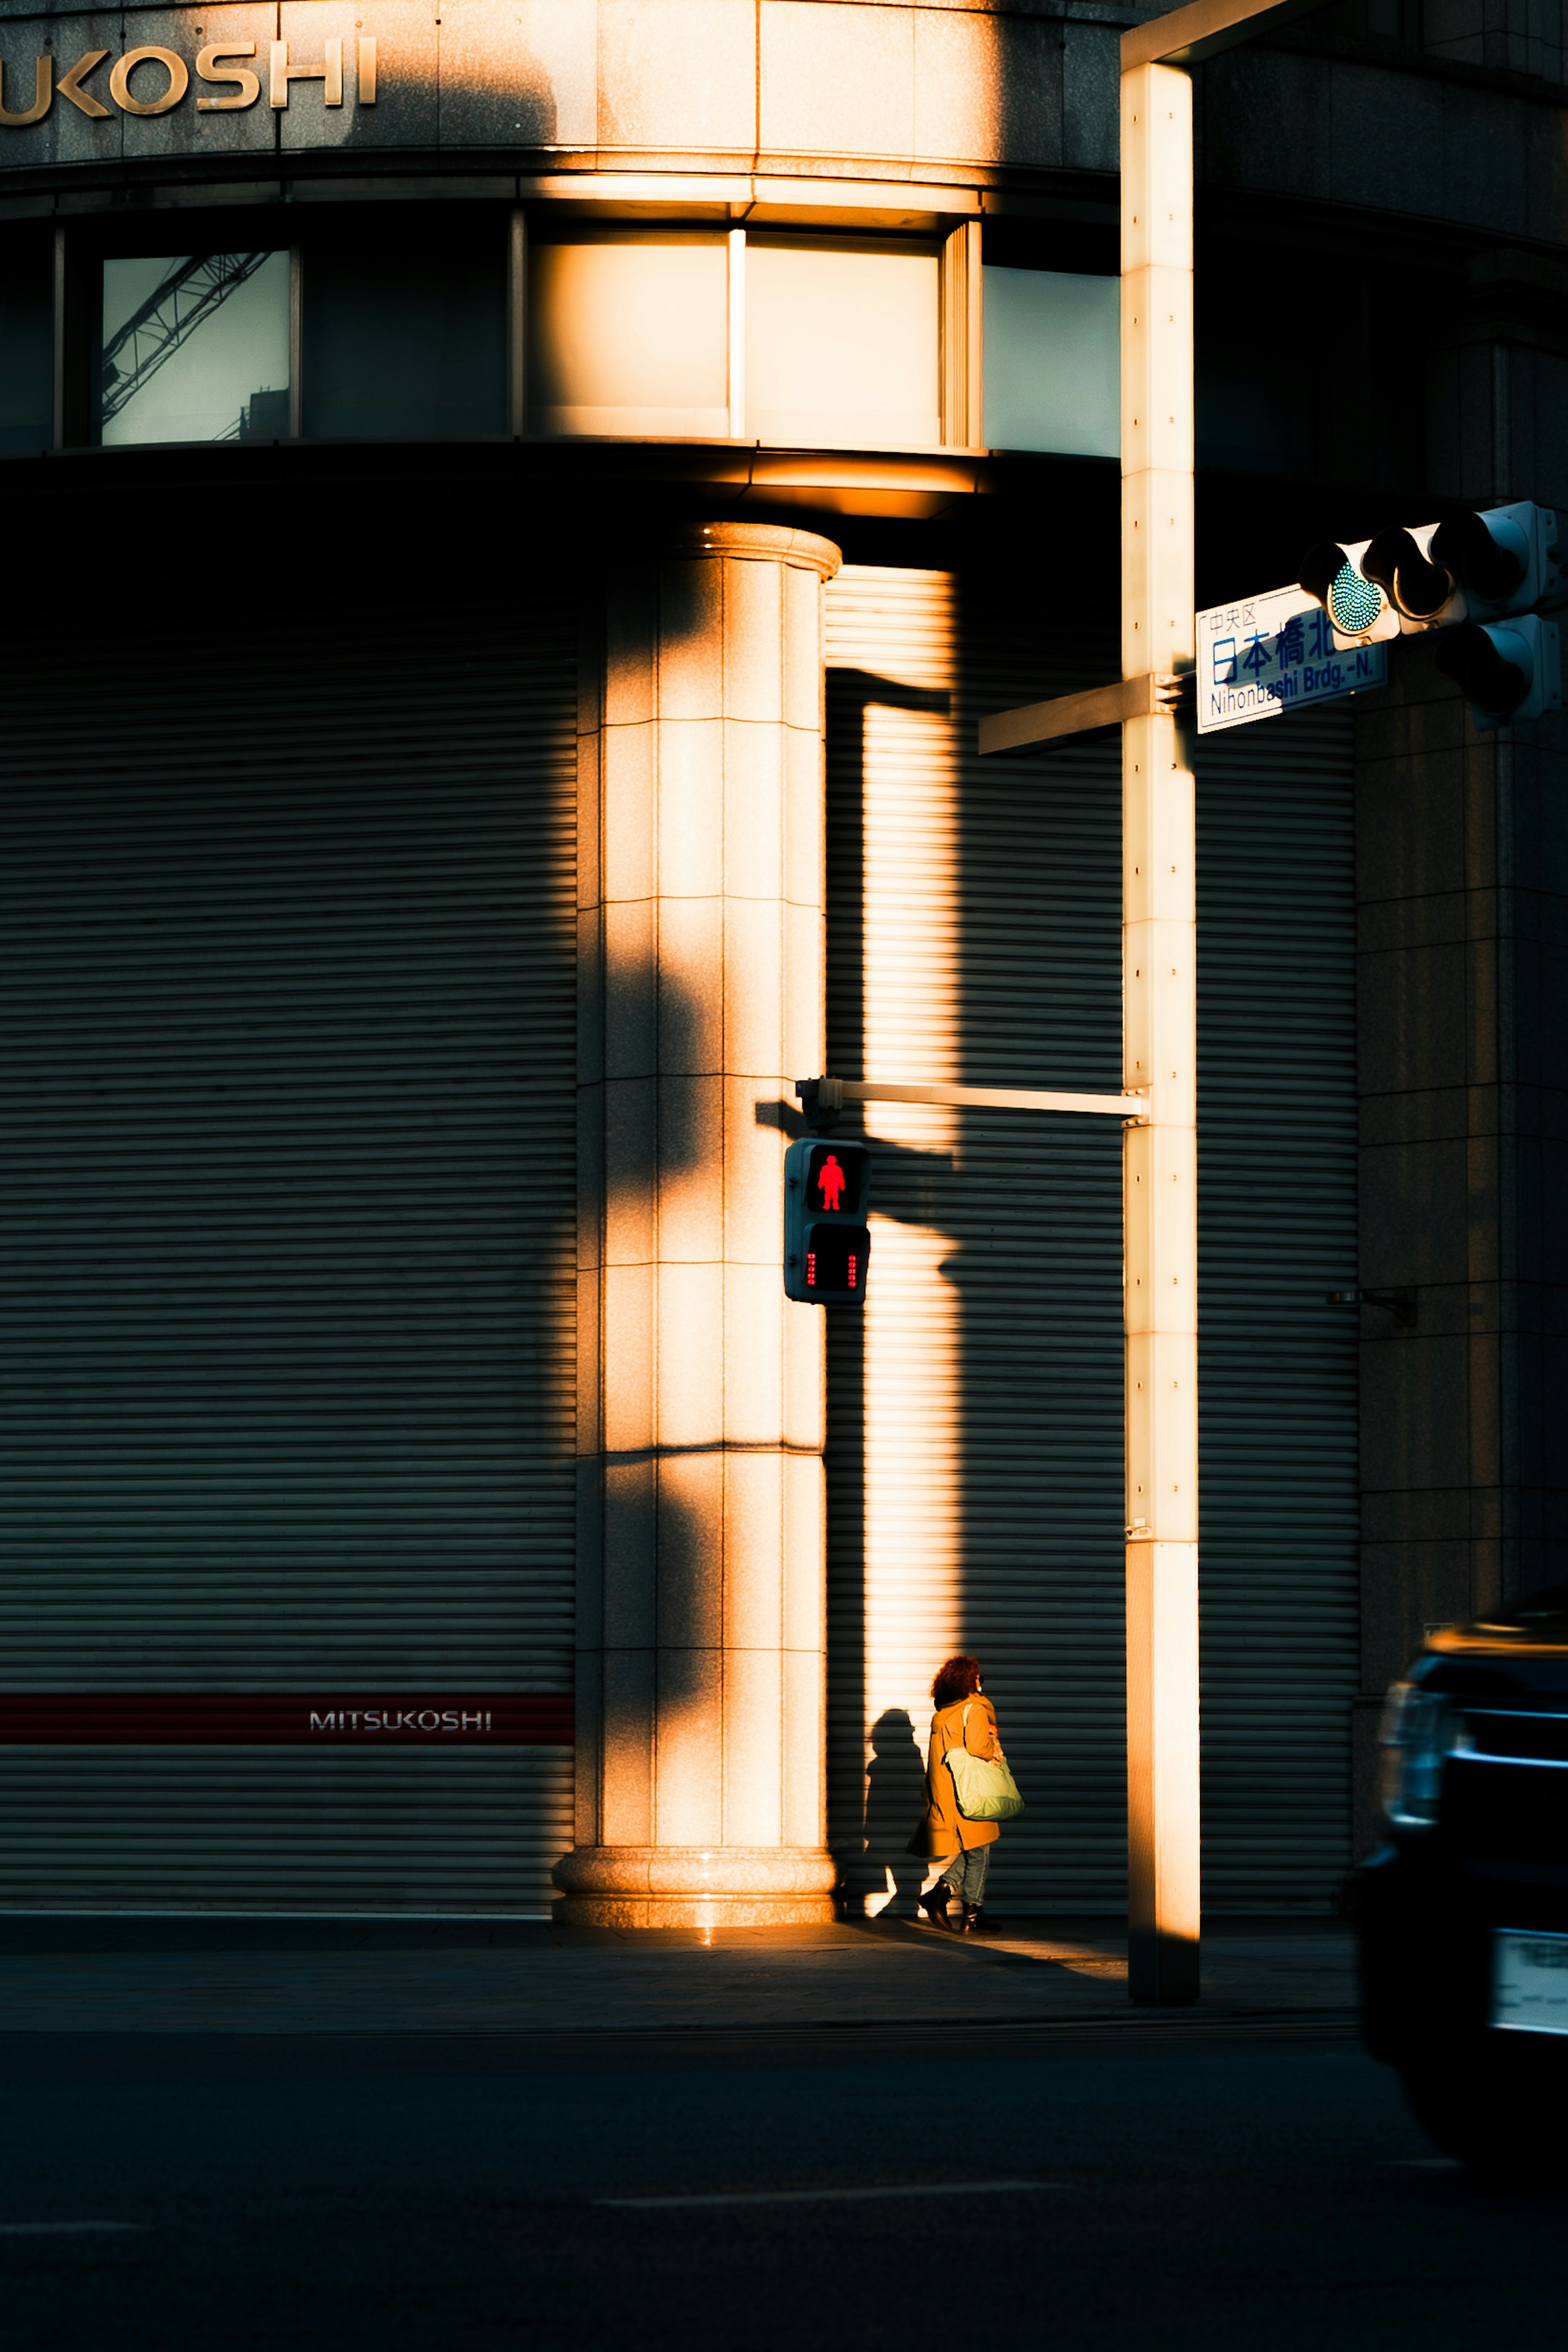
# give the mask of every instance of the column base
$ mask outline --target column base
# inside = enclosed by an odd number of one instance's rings
[[[564,1895],[555,1915],[561,1926],[647,1928],[737,1927],[829,1924],[837,1917],[832,1895],[837,1874],[834,1857],[824,1849],[723,1847],[709,1848],[614,1846],[576,1849],[555,1866],[552,1877]]]

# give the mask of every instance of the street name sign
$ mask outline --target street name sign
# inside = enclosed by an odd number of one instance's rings
[[[1334,643],[1332,625],[1322,606],[1295,584],[1199,612],[1197,621],[1197,723],[1200,735],[1283,714],[1287,710],[1371,689],[1387,683],[1386,648],[1381,642],[1341,651]]]

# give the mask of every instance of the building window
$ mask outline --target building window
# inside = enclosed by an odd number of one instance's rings
[[[313,226],[302,253],[303,297],[302,432],[310,437],[479,437],[501,434],[507,425],[505,232],[493,215],[479,222],[450,216],[425,222],[354,217],[331,226]]]
[[[532,245],[529,257],[529,419],[531,430],[548,435],[725,437],[731,433],[729,371],[729,239],[722,231],[571,227]]]
[[[46,449],[51,441],[53,396],[53,278],[51,248],[47,237],[27,233],[7,237],[0,247],[0,452]]]
[[[286,251],[108,257],[102,263],[101,299],[93,381],[95,437],[102,446],[270,438],[288,434],[289,387],[289,260]]]
[[[1110,457],[1120,453],[1120,282],[1118,278],[987,265],[984,268],[984,438],[991,447]]]
[[[931,446],[941,443],[940,262],[937,249],[852,238],[810,243],[780,236],[753,234],[746,241],[745,430],[748,438],[787,446]]]
[[[776,449],[900,452],[982,446],[1110,459],[1119,451],[1119,286],[1094,238],[1043,237],[1035,223],[985,223],[967,219],[939,236],[586,217],[578,205],[374,206],[358,202],[290,213],[182,215],[187,255],[124,250],[152,235],[106,221],[39,236],[21,227],[0,241],[0,452],[47,447],[57,425],[67,446],[284,439],[579,437],[736,440]]]

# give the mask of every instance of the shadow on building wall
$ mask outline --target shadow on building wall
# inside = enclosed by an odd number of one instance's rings
[[[869,1496],[887,1476],[872,1440],[889,1437],[889,1408],[876,1431],[868,1427],[868,1325],[859,1312],[827,1312],[827,1835],[842,1866],[851,1916],[892,1905],[908,1911],[927,1871],[903,1852],[919,1813],[921,1759],[914,1728],[937,1656],[921,1664],[900,1706],[876,1697],[886,1643],[886,1586],[907,1571],[920,1577],[920,1533],[901,1540],[897,1564],[888,1564],[889,1528],[877,1551],[869,1527]],[[861,1077],[868,1048],[868,717],[876,708],[925,714],[942,723],[951,710],[948,690],[831,662],[827,673],[827,1068],[837,1077]],[[952,1151],[913,1149],[875,1135],[872,1213],[910,1230],[942,1224],[942,1187],[953,1179]],[[872,1244],[872,1294],[885,1297],[897,1275],[887,1242]],[[841,1134],[864,1134],[858,1109],[838,1119]],[[872,1575],[879,1579],[879,1625],[872,1629]],[[912,1639],[920,1644],[921,1624],[912,1619]]]
[[[851,1916],[858,1916],[868,1898],[887,1897],[886,1912],[892,1916],[915,1916],[918,1897],[932,1865],[908,1853],[907,1848],[924,1806],[924,1760],[907,1709],[889,1707],[875,1721],[868,1735],[872,1756],[866,1769],[863,1821],[864,1853],[858,1863],[847,1856],[842,1869]]]
[[[873,1210],[899,1232],[875,1256],[867,1323],[835,1315],[829,1328],[830,1812],[854,1909],[908,1908],[927,1873],[902,1853],[919,1810],[919,1751],[933,1666],[955,1647],[977,1653],[1031,1811],[1003,1841],[994,1897],[999,1908],[1118,1907],[1124,1867],[1121,1717],[1120,1139],[1115,1122],[969,1110],[925,1115],[901,1144],[874,1135]],[[973,730],[979,713],[1088,682],[1116,666],[1082,622],[1053,628],[1037,582],[929,572],[849,579],[828,683],[829,1063],[835,1073],[1116,1090],[1120,1074],[1120,857],[1116,751],[1110,737],[1026,761],[979,761]]]

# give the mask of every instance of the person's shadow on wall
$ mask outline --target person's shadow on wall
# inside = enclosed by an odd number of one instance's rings
[[[906,1709],[894,1707],[885,1710],[871,1728],[872,1759],[867,1769],[864,1821],[864,1890],[872,1899],[886,1892],[889,1874],[894,1891],[885,1906],[884,1916],[917,1916],[917,1900],[931,1864],[910,1856],[905,1850],[925,1808],[924,1760],[916,1743],[911,1718]]]

